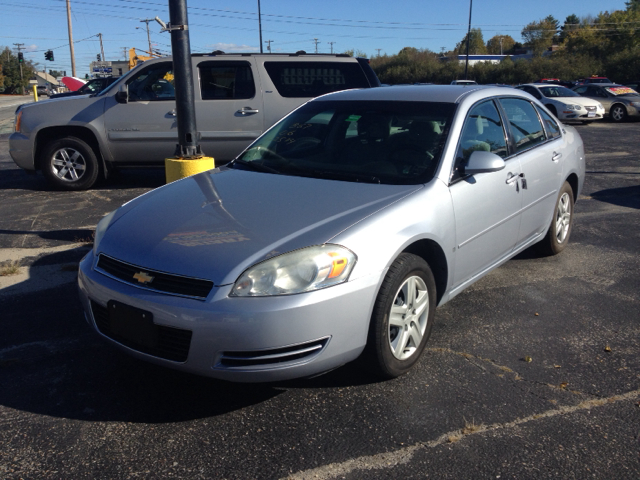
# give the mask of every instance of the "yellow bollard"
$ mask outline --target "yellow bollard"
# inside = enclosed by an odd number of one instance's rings
[[[179,158],[174,157],[165,159],[165,166],[166,182],[169,183],[202,172],[215,168],[214,157],[201,157]]]
[[[35,102],[38,102],[37,87],[36,85],[33,86],[34,98]]]

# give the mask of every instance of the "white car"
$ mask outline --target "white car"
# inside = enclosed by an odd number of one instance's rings
[[[542,83],[535,83],[533,84],[525,84],[515,87],[530,94],[544,104],[550,112],[563,122],[577,122],[588,123],[595,120],[600,120],[604,118],[605,110],[602,104],[596,100],[588,98],[582,97],[575,92],[565,87],[558,85]]]
[[[476,81],[472,80],[455,80],[451,82],[451,85],[478,85],[478,83]]]

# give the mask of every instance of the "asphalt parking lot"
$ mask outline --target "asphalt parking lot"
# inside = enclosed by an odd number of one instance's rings
[[[50,192],[42,176],[28,176],[14,165],[8,154],[8,134],[0,134],[0,265],[16,264],[18,274],[0,277],[0,478],[228,478],[232,479],[311,478],[448,478],[576,478],[640,479],[640,121],[618,125],[605,122],[578,127],[587,150],[587,180],[575,210],[575,223],[569,247],[558,257],[542,258],[527,250],[439,309],[429,345],[417,368],[400,378],[382,383],[351,364],[317,378],[269,385],[238,385],[182,374],[135,360],[102,342],[84,321],[75,287],[77,263],[90,248],[94,226],[102,216],[132,198],[163,184],[164,172],[151,170],[123,172],[90,192]]]

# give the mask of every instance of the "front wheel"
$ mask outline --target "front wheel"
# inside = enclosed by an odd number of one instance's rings
[[[376,300],[371,320],[367,345],[365,353],[368,367],[381,377],[389,379],[397,377],[407,372],[419,359],[432,330],[434,320],[436,303],[436,290],[434,277],[428,264],[421,258],[412,254],[403,253],[392,264],[382,284]]]
[[[44,175],[55,187],[67,190],[85,190],[91,187],[97,179],[99,171],[98,161],[95,153],[88,144],[76,137],[67,137],[48,143],[43,150],[41,161],[41,167]]]
[[[625,120],[627,116],[627,112],[625,107],[623,105],[617,104],[613,106],[612,105],[610,112],[610,117],[612,121],[617,122],[621,122]]]
[[[558,254],[565,248],[568,243],[572,228],[574,200],[573,191],[569,183],[566,181],[560,191],[556,204],[553,217],[547,235],[539,244],[542,253],[550,256]]]

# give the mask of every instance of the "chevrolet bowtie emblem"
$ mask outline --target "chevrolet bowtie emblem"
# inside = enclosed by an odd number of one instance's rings
[[[155,278],[145,272],[141,271],[133,275],[133,278],[139,282],[140,283],[145,284],[150,283]]]

